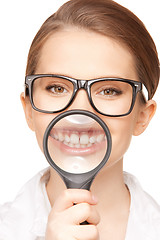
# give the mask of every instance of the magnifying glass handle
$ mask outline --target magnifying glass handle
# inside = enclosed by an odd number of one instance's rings
[[[86,225],[90,224],[86,221],[85,221],[81,223],[79,224],[81,225]]]

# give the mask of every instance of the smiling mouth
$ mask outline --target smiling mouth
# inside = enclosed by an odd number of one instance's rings
[[[84,131],[79,131],[61,130],[57,129],[53,131],[51,131],[50,136],[57,141],[62,143],[67,146],[71,148],[83,149],[91,147],[101,143],[105,140],[106,140],[105,133],[104,135],[103,131],[94,130]]]
[[[78,131],[77,130],[65,129],[56,128],[51,130],[49,137],[49,153],[52,159],[55,163],[58,166],[62,169],[69,172],[72,171],[78,173],[86,172],[91,170],[98,166],[104,157],[106,152],[107,144],[106,136],[103,130],[93,130],[89,129],[88,131],[83,129]]]

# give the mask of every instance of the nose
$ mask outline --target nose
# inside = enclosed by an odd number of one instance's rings
[[[95,112],[91,105],[89,100],[88,97],[87,93],[84,89],[80,89],[76,94],[76,95],[72,103],[69,107],[69,110],[77,109],[91,111],[91,112]]]

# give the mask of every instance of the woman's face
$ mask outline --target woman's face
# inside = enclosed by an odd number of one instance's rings
[[[123,45],[111,39],[96,33],[77,29],[71,28],[52,34],[45,43],[41,51],[39,62],[35,74],[57,74],[72,77],[78,79],[86,80],[104,77],[113,77],[138,80],[137,73],[136,75],[134,60],[132,55],[128,49]],[[140,110],[142,106],[141,105],[137,98],[133,111],[129,115],[122,117],[110,117],[104,116],[96,112],[91,106],[86,93],[84,89],[81,89],[72,103],[67,110],[76,109],[88,110],[98,115],[108,125],[112,138],[112,150],[110,158],[106,166],[110,166],[122,159],[129,145],[132,135],[136,133],[138,119]],[[46,114],[38,112],[32,109],[29,101],[26,98],[26,114],[30,128],[35,131],[40,148],[42,149],[42,143],[45,130],[49,123],[57,114]],[[60,150],[59,154],[61,154]]]

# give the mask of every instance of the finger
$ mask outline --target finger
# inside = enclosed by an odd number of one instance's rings
[[[79,204],[72,206],[74,207],[68,208],[68,209],[64,211],[64,215],[66,222],[70,223],[71,224],[78,225],[83,222],[86,221],[90,224],[98,225],[97,224],[99,223],[100,219],[100,217],[95,207],[96,206],[91,205],[87,203],[79,203]]]
[[[73,237],[74,235],[75,239],[88,240],[98,240],[99,238],[99,233],[97,227],[93,225],[81,225],[77,226],[74,226],[73,233]]]
[[[58,198],[55,203],[53,207],[53,209],[60,212],[61,211],[63,211],[68,208],[72,206],[73,206],[74,203],[80,203],[84,202],[95,205],[96,203],[97,205],[97,199],[92,195],[90,191],[81,189],[68,189],[64,191],[63,192]]]

